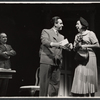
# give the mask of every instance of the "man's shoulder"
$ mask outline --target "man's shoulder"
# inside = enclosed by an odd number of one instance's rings
[[[8,47],[11,47],[11,45],[7,44]]]
[[[50,32],[52,29],[43,29],[42,31]]]

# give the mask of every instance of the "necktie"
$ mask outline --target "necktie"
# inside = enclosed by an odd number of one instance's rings
[[[58,33],[60,32],[56,31],[57,36],[60,34]]]

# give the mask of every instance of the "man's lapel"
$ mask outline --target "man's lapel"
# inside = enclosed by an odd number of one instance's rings
[[[58,31],[57,41],[59,42],[63,40],[63,39],[59,32]]]
[[[4,45],[0,45],[3,51],[6,51],[7,50],[5,46]]]
[[[58,38],[54,30],[51,28],[51,33],[50,34],[52,35],[53,39],[57,41],[57,37]]]

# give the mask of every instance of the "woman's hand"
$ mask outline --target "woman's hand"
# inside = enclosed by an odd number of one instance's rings
[[[70,50],[71,49],[73,49],[73,44],[71,42],[69,45]]]
[[[80,45],[81,49],[85,50],[87,47],[87,45],[81,45],[81,47]]]

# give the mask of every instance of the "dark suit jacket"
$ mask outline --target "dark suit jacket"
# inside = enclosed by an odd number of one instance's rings
[[[5,45],[1,44],[0,45],[0,68],[4,68],[7,69],[11,68],[10,60],[10,56],[14,56],[16,53],[12,48],[10,45],[3,46]],[[3,53],[4,52],[8,52],[8,55]],[[10,53],[10,51],[11,51],[11,52]]]
[[[55,65],[54,61],[54,57],[57,56],[59,56],[60,60],[62,57],[62,49],[60,48],[55,47],[51,47],[50,44],[52,42],[59,42],[63,40],[64,38],[64,36],[59,33],[58,36],[57,36],[52,28],[50,29],[43,29],[41,35],[41,41],[42,45],[41,43],[40,54],[40,63],[48,64],[53,65]]]

